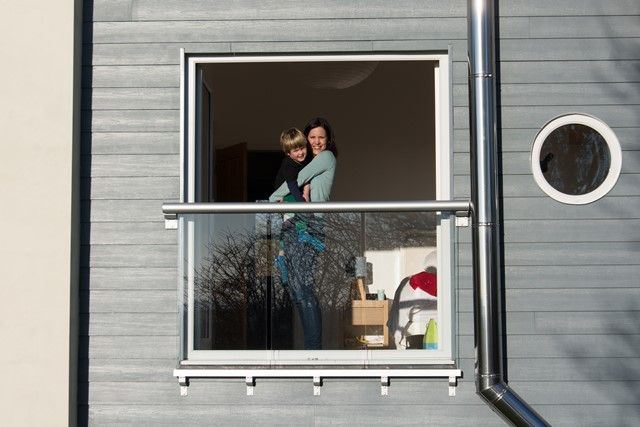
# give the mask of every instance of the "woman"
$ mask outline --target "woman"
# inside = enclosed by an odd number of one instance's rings
[[[322,349],[322,326],[321,309],[314,290],[315,284],[314,276],[317,252],[324,250],[324,234],[321,214],[301,216],[301,223],[308,225],[304,231],[294,227],[283,229],[284,256],[289,278],[287,288],[300,316],[304,334],[304,348],[312,350]],[[313,155],[312,161],[299,172],[297,181],[300,186],[310,183],[310,202],[325,202],[329,200],[335,173],[337,149],[332,129],[327,120],[317,116],[306,125],[303,132],[306,137]],[[270,201],[279,201],[290,192],[285,182],[270,197]]]
[[[329,200],[334,178],[336,164],[337,150],[332,128],[326,119],[320,117],[316,117],[309,122],[305,127],[303,132],[307,139],[313,155],[313,160],[299,172],[297,181],[299,186],[311,183],[311,202],[325,202]],[[290,193],[286,184],[282,184],[268,199],[273,202],[280,200]]]

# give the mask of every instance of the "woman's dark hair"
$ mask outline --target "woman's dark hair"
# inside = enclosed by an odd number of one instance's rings
[[[328,121],[324,118],[320,117],[315,117],[308,122],[303,131],[305,137],[309,137],[308,136],[311,130],[318,127],[322,127],[325,131],[327,135],[327,142],[326,149],[332,152],[337,159],[338,152],[337,147],[335,143],[335,137],[331,126]]]

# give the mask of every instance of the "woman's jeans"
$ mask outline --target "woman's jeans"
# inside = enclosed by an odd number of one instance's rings
[[[287,289],[300,317],[304,335],[304,348],[311,350],[322,349],[322,326],[321,309],[315,293],[315,273],[317,250],[307,242],[301,241],[298,229],[291,223],[285,224],[281,234],[284,247],[284,255],[288,273],[288,282]],[[310,229],[313,235],[317,237],[317,233]]]

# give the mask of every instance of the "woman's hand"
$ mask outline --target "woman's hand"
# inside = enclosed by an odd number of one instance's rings
[[[310,202],[310,184],[307,184],[303,186],[303,198],[304,198],[306,202]]]

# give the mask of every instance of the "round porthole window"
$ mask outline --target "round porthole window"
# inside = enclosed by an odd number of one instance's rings
[[[582,114],[570,114],[555,118],[544,126],[535,139],[532,150],[531,163],[534,178],[541,189],[552,198],[561,202],[571,204],[587,204],[599,199],[609,192],[615,184],[620,174],[622,157],[620,145],[613,131],[604,123],[596,118]]]

